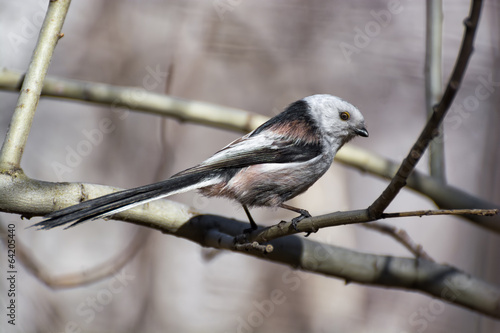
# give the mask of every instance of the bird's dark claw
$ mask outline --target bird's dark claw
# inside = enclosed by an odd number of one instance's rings
[[[291,224],[295,231],[299,231],[297,227],[298,223],[303,219],[311,217],[310,213],[306,210],[300,209],[300,211],[299,211],[301,215],[292,219],[291,222]]]
[[[305,236],[306,237],[307,237],[312,233],[316,233],[319,229],[316,227],[312,226],[310,232],[309,230]]]

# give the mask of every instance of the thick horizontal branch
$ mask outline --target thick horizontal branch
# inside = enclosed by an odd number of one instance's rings
[[[42,96],[64,98],[108,106],[112,108],[123,108],[131,110],[136,110],[175,118],[181,121],[188,121],[205,125],[232,130],[249,132],[267,120],[267,117],[239,109],[226,107],[209,103],[184,99],[151,92],[144,88],[132,87],[123,87],[100,83],[56,78],[47,76],[43,84]],[[0,69],[0,89],[18,91],[24,79],[23,73],[5,69]]]
[[[259,251],[241,252],[307,271],[344,279],[350,282],[420,291],[454,304],[465,307],[496,318],[500,318],[500,310],[497,306],[500,302],[500,289],[449,266],[438,264],[423,260],[366,254],[309,240],[303,237],[292,236],[271,241],[274,250],[266,255]],[[248,227],[248,223],[210,215],[200,215],[187,206],[166,200],[157,200],[141,207],[137,207],[116,215],[112,218],[156,229],[166,233],[191,240],[203,246],[235,250],[230,238],[210,237],[215,232],[233,237],[239,235]],[[78,183],[50,183],[29,179],[20,171],[12,175],[0,174],[0,210],[30,216],[44,215],[54,210],[75,204],[79,202],[109,193],[118,189],[99,185]],[[346,219],[360,215],[357,211],[344,213]]]
[[[29,178],[20,171],[10,174],[0,174],[0,211],[18,214],[26,218],[37,216],[43,216],[49,213],[78,203],[82,201],[111,193],[120,189],[107,186],[84,183],[56,183],[34,180]],[[160,228],[162,232],[175,233],[181,224],[198,214],[192,208],[167,200],[158,200],[149,204],[127,210],[121,213],[114,215],[114,219],[123,220],[154,228]]]
[[[442,300],[476,310],[480,307],[482,313],[499,318],[499,288],[473,277],[450,266],[444,265],[421,259],[410,259],[361,253],[311,241],[300,237],[289,237],[294,240],[281,239],[272,243],[276,250],[269,255],[269,260],[277,261],[289,259],[279,257],[280,249],[300,254],[300,261],[294,263],[300,268],[304,270],[341,278],[347,282],[351,282],[420,291]]]

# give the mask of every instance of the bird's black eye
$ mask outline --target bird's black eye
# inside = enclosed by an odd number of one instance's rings
[[[340,115],[340,119],[344,121],[346,121],[350,119],[350,114],[348,112],[344,111],[345,112],[341,112]]]

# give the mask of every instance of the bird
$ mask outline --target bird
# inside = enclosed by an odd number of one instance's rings
[[[123,190],[99,197],[47,214],[42,221],[32,225],[40,229],[49,229],[65,225],[67,229],[86,221],[110,216],[138,205],[179,193],[196,190],[209,197],[223,197],[241,203],[251,225],[250,231],[258,228],[250,213],[249,208],[256,207],[279,207],[301,214],[291,221],[294,228],[303,219],[311,216],[308,211],[284,203],[304,192],[320,178],[329,169],[338,150],[346,143],[357,136],[365,137],[369,136],[362,113],[354,106],[341,98],[328,94],[315,94],[291,103],[284,111],[273,117],[249,133],[233,141],[201,163],[178,173],[163,181],[131,189]]]

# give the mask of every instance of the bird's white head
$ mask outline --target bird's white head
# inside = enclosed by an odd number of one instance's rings
[[[310,115],[314,118],[320,129],[323,133],[323,137],[339,148],[354,137],[358,135],[364,137],[368,137],[368,132],[365,127],[364,118],[361,112],[354,106],[338,97],[326,94],[319,94],[309,96],[303,99],[308,104]]]

